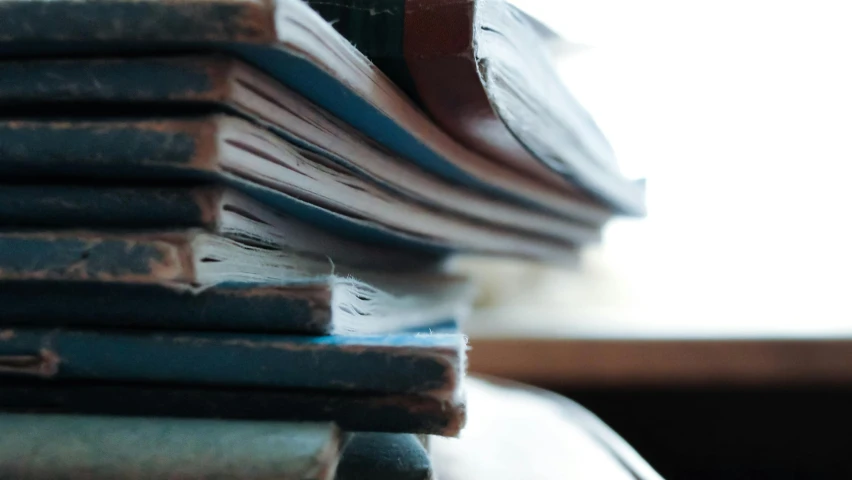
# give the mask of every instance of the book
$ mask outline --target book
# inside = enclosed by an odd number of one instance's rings
[[[442,255],[357,242],[316,227],[293,216],[270,208],[228,187],[214,185],[180,186],[73,184],[25,184],[3,185],[0,189],[0,226],[6,230],[17,228],[44,228],[134,230],[169,229],[201,229],[239,242],[261,247],[280,248],[330,259],[337,264],[372,270],[415,271],[440,271],[445,261]]]
[[[224,478],[309,480],[382,478],[389,480],[427,480],[432,478],[429,457],[416,435],[370,432],[350,433],[340,432],[332,423],[229,421],[213,419],[193,419],[0,413],[0,426],[4,433],[0,441],[0,476],[22,480],[87,478],[92,479],[182,478],[189,479]]]
[[[181,332],[51,329],[7,327],[0,331],[0,377],[30,377],[49,381],[78,380],[210,385],[237,387],[312,389],[335,391],[374,392],[429,395],[439,399],[449,400],[462,398],[461,383],[464,375],[466,339],[453,329],[369,336],[296,336],[217,332]]]
[[[7,61],[0,63],[0,101],[10,113],[18,111],[31,116],[39,112],[53,116],[96,112],[101,115],[143,113],[147,115],[193,109],[212,109],[238,115],[264,126],[296,145],[321,155],[362,176],[431,207],[466,216],[472,219],[582,243],[597,239],[597,232],[592,227],[599,226],[611,217],[611,211],[578,198],[570,220],[501,201],[449,182],[429,173],[383,148],[350,126],[285,86],[243,62],[226,56],[209,55],[188,57],[150,57]]]
[[[558,185],[568,180],[611,207],[636,214],[643,210],[643,188],[620,175],[612,148],[590,115],[562,84],[546,53],[542,40],[530,20],[511,4],[502,0],[452,1],[405,0],[307,0],[310,5],[423,107],[439,125],[468,147],[549,184]]]
[[[62,230],[0,233],[0,310],[3,324],[64,326],[149,327],[184,330],[279,331],[307,333],[374,334],[440,325],[466,315],[474,292],[465,278],[437,272],[388,273],[348,269],[322,257],[305,255],[291,250],[262,248],[193,229],[182,231],[152,231],[132,233]]]
[[[300,0],[279,0],[267,2],[244,0],[193,0],[178,2],[159,0],[126,1],[122,0],[98,0],[83,2],[68,0],[3,0],[0,5],[0,56],[13,57],[43,55],[96,54],[105,55],[129,52],[134,54],[197,51],[217,51],[232,54],[248,62],[401,156],[451,181],[525,205],[558,214],[570,215],[576,205],[576,198],[589,196],[567,184],[558,187],[542,182],[464,147],[436,125],[385,76],[319,15]],[[640,200],[631,198],[626,201],[614,202],[620,211],[641,212],[644,208]],[[624,195],[610,197],[622,201]],[[93,22],[102,28],[92,29]]]
[[[342,453],[335,479],[340,480],[380,479],[387,480],[431,480],[433,476],[431,461],[424,445],[416,435],[408,434],[394,434],[375,432],[360,432],[352,435]]]
[[[427,395],[347,392],[294,389],[279,389],[190,385],[170,385],[103,381],[45,382],[35,378],[7,378],[0,382],[0,410],[12,412],[176,417],[181,418],[213,418],[247,420],[333,422],[348,431],[367,431],[428,434],[456,436],[465,424],[466,406],[464,398],[440,399]]]
[[[330,480],[334,478],[344,437],[332,423],[295,423],[194,419],[8,414],[0,414],[0,477],[20,480],[65,479],[119,480],[124,479],[157,478],[206,479],[215,478],[317,480]]]
[[[249,122],[232,116],[212,115],[192,118],[167,118],[136,120],[59,121],[24,120],[0,122],[0,171],[5,178],[39,179],[54,177],[91,181],[95,179],[135,181],[211,181],[224,183],[262,202],[296,217],[345,234],[357,235],[364,241],[414,238],[420,244],[450,250],[544,258],[573,258],[576,246],[569,241],[548,239],[493,226],[437,211],[397,195],[358,177],[321,156],[300,150],[273,134]]]

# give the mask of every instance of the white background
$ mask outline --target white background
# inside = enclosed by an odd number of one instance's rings
[[[532,330],[537,322],[574,331],[602,331],[657,335],[852,335],[852,51],[852,2],[714,1],[710,2],[585,0],[579,1],[517,0],[573,42],[590,46],[564,61],[559,68],[571,90],[592,113],[612,143],[626,175],[647,177],[649,216],[641,221],[620,221],[608,228],[603,248],[589,251],[583,275],[548,272],[520,287],[537,287],[503,299],[512,315],[525,315]]]

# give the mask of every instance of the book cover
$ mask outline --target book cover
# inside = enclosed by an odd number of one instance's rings
[[[256,2],[248,0],[194,0],[182,2],[101,0],[82,2],[67,0],[42,0],[30,1],[4,0],[0,5],[0,56],[13,57],[41,55],[98,54],[204,51],[217,51],[234,54],[269,74],[401,156],[447,179],[514,202],[559,214],[570,214],[574,203],[565,199],[574,189],[566,184],[558,187],[537,180],[475,152],[457,142],[435,124],[383,74],[307,5],[299,0],[278,0],[274,2]],[[624,211],[642,210],[641,199],[625,198],[623,185],[605,176],[577,176],[586,181],[579,186],[611,200]],[[102,27],[91,29],[93,22]]]
[[[466,339],[453,331],[419,332],[370,336],[293,336],[262,334],[140,331],[109,331],[19,328],[9,327],[0,331],[0,375],[7,378],[22,377],[38,378],[46,382],[67,380],[116,381],[231,386],[237,387],[315,389],[332,391],[377,392],[430,395],[440,399],[453,399],[461,396],[461,381],[464,375]]]
[[[216,418],[242,420],[333,422],[348,431],[363,431],[431,434],[456,437],[465,423],[466,415],[465,398],[439,399],[429,395],[369,393],[291,389],[237,388],[210,386],[135,384],[116,382],[63,382],[57,381],[45,382],[38,379],[5,377],[0,384],[0,410],[13,412],[176,417],[183,418]]]
[[[208,119],[165,119],[161,121],[75,122],[4,122],[0,128],[0,171],[6,179],[18,178],[20,182],[32,182],[46,178],[68,182],[114,181],[123,183],[164,182],[183,184],[216,183],[226,185],[276,210],[324,229],[336,231],[341,235],[365,241],[428,251],[449,251],[446,246],[400,230],[389,228],[371,220],[337,212],[283,190],[281,184],[260,182],[219,167],[217,151],[220,141],[217,134],[223,122],[230,123],[226,117],[208,117]],[[293,149],[279,141],[274,145],[293,160],[304,162]]]
[[[203,56],[104,58],[8,61],[0,62],[0,102],[10,114],[64,116],[97,113],[101,115],[163,114],[169,112],[215,110],[235,114],[263,125],[294,144],[323,156],[365,178],[425,204],[472,218],[535,233],[582,242],[595,238],[594,231],[582,231],[579,226],[598,226],[613,216],[609,210],[582,198],[577,198],[568,219],[513,205],[440,178],[378,145],[357,130],[287,87],[241,61],[221,55]]]
[[[0,416],[0,477],[19,480],[73,479],[110,480],[163,478],[199,479],[232,478],[259,480],[330,480],[335,478],[343,436],[333,424],[244,421],[227,421],[207,419],[145,418],[6,413]],[[359,451],[360,440],[354,444],[355,451]]]
[[[464,317],[472,304],[473,288],[465,278],[435,271],[387,272],[353,269],[335,264],[326,257],[306,255],[289,250],[256,247],[197,230],[178,231],[102,232],[72,231],[0,232],[0,311],[5,325],[152,328],[187,330],[213,330],[355,334],[375,334],[435,326]]]
[[[464,432],[456,439],[433,437],[429,445],[437,477],[443,480],[464,480],[474,478],[524,479],[532,478],[632,480],[662,480],[661,476],[641,457],[639,453],[610,427],[588,410],[570,399],[553,392],[497,378],[474,376],[468,379],[467,387],[472,413]],[[656,423],[652,417],[643,417],[650,429]],[[530,477],[532,465],[543,474]]]
[[[311,153],[298,149],[275,135],[245,120],[224,114],[179,119],[164,117],[141,120],[53,121],[27,120],[0,122],[0,172],[5,178],[33,182],[44,177],[74,181],[113,181],[134,182],[153,181],[216,182],[227,185],[259,201],[296,218],[365,242],[377,241],[429,251],[460,251],[567,260],[574,258],[577,247],[569,240],[551,239],[469,219],[459,215],[433,209],[363,179]]]

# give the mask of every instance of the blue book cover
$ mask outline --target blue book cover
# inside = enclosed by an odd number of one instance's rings
[[[424,168],[455,182],[523,204],[558,214],[570,215],[573,203],[565,199],[578,193],[567,182],[545,183],[531,178],[462,146],[437,126],[384,75],[307,5],[300,0],[281,0],[266,2],[219,0],[196,0],[183,2],[98,0],[82,2],[67,0],[0,1],[0,53],[7,56],[56,55],[75,53],[100,54],[211,50],[234,54],[257,67],[397,153]],[[577,164],[568,176],[584,190],[619,211],[638,214],[644,211],[642,193],[626,187],[623,181]]]
[[[465,365],[466,338],[452,329],[433,332],[418,332],[370,336],[291,336],[262,334],[93,330],[9,328],[0,329],[0,377],[32,377],[47,381],[115,381],[267,388],[289,388],[360,392],[380,392],[430,395],[440,399],[460,398]]]
[[[251,480],[333,480],[346,437],[332,424],[299,422],[225,421],[212,419],[192,419],[10,414],[0,414],[0,477],[19,480],[65,479],[118,480],[165,478],[197,479],[232,478]],[[350,447],[357,453],[365,450],[362,440],[357,440]]]
[[[290,250],[257,247],[199,230],[122,232],[60,230],[9,232],[0,233],[0,324],[24,326],[61,326],[104,327],[352,334],[376,334],[438,325],[466,316],[474,291],[465,278],[433,271],[393,272],[346,268],[324,257],[307,255]]]
[[[69,182],[113,181],[130,182],[215,182],[227,185],[285,214],[354,239],[437,252],[460,251],[528,257],[571,260],[576,252],[575,245],[569,241],[543,237],[437,210],[364,179],[315,154],[298,149],[276,135],[245,120],[224,114],[184,118],[110,119],[65,121],[19,120],[0,122],[0,172],[4,179],[34,182],[47,178]]]
[[[455,437],[466,423],[466,407],[464,398],[440,399],[428,395],[373,393],[289,389],[243,388],[110,382],[53,381],[45,382],[35,378],[7,378],[0,382],[0,411],[18,412],[199,418],[217,418],[238,420],[301,421],[333,422],[348,431],[364,431],[432,434]]]

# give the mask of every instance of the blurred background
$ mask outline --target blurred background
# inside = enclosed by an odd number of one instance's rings
[[[845,1],[717,1],[513,0],[516,4],[568,40],[557,48],[561,76],[607,134],[627,175],[647,179],[648,218],[616,222],[606,230],[604,243],[586,254],[581,268],[572,272],[520,264],[467,261],[465,267],[482,282],[481,309],[471,322],[471,369],[546,386],[579,401],[607,421],[666,478],[851,478],[844,439],[852,427],[852,272],[852,226],[848,225],[852,167],[852,3]]]
[[[852,228],[845,221],[852,194],[848,184],[852,168],[852,69],[850,63],[852,4],[845,1],[717,1],[513,0],[570,41],[559,60],[559,71],[571,90],[591,112],[613,144],[625,174],[647,178],[649,214],[645,220],[617,222],[606,231],[604,245],[589,254],[582,271],[570,274],[511,265],[492,268],[517,275],[498,275],[484,300],[497,302],[496,308],[529,317],[529,329],[557,329],[588,334],[709,335],[846,335],[852,332],[852,308],[850,304]],[[494,329],[500,312],[491,310],[485,330]]]

